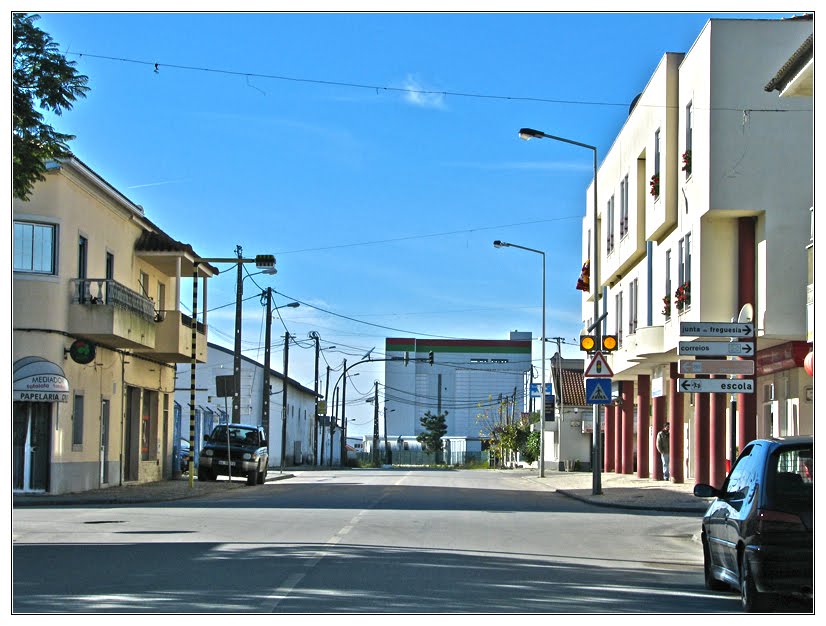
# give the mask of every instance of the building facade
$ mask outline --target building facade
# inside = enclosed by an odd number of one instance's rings
[[[525,386],[531,375],[532,338],[530,333],[511,332],[508,340],[440,340],[404,338],[387,338],[386,343],[385,384],[386,430],[388,439],[396,440],[400,437],[413,437],[424,432],[419,421],[427,411],[433,414],[446,413],[447,438],[466,438],[466,452],[480,452],[491,427],[510,418],[502,412],[510,411],[518,418],[527,397]],[[428,362],[430,353],[434,356],[432,365]]]
[[[44,181],[37,183],[28,201],[13,200],[13,488],[15,492],[68,493],[127,483],[152,481],[173,475],[173,401],[176,362],[206,359],[206,323],[194,325],[179,309],[182,276],[194,277],[196,254],[189,245],[175,241],[150,221],[141,209],[75,157],[50,164]],[[197,269],[205,298],[207,278],[218,272],[207,263]]]
[[[269,409],[268,425],[264,425],[264,403],[265,373],[263,365],[252,359],[242,355],[240,377],[240,423],[265,427],[270,454],[269,461],[270,468],[280,467],[282,462],[282,440],[285,467],[313,462],[313,441],[321,441],[320,429],[318,439],[313,439],[316,405],[315,392],[271,369],[268,379]],[[225,392],[221,390],[221,378],[232,376],[234,365],[234,351],[210,342],[207,347],[207,363],[195,369],[195,456],[203,445],[203,436],[209,434],[214,426],[225,421],[232,413],[232,398],[222,394],[231,392],[232,388]],[[179,363],[177,367],[176,404],[176,429],[184,439],[189,439],[191,415],[189,409],[191,394],[190,364]],[[329,441],[327,441],[325,459],[329,458]],[[283,401],[285,389],[287,400],[285,405]]]
[[[583,260],[591,258],[595,209],[600,275],[595,277],[601,310],[608,313],[602,331],[617,334],[621,347],[609,357],[614,376],[614,404],[605,409],[604,470],[626,473],[634,471],[634,455],[646,455],[636,470],[661,479],[662,472],[653,456],[651,441],[666,419],[671,423],[671,478],[679,483],[687,479],[720,485],[735,452],[756,436],[806,434],[813,431],[812,378],[804,371],[803,360],[811,347],[807,342],[806,313],[808,273],[806,246],[810,241],[814,175],[810,158],[813,147],[813,116],[811,99],[779,99],[764,89],[766,82],[812,32],[812,19],[782,20],[709,20],[687,54],[665,54],[598,169],[597,207],[593,206],[593,183],[586,195],[588,206],[583,225]],[[699,337],[681,334],[681,322],[752,322],[755,330],[753,393],[683,393],[678,387],[682,365],[681,342],[700,341]],[[592,294],[584,294],[582,311],[586,328],[593,322]],[[635,411],[639,416],[636,428],[643,442],[634,437]]]

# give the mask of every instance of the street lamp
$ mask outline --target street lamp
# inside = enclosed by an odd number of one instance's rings
[[[541,353],[542,364],[541,367],[542,372],[541,385],[541,402],[540,425],[540,443],[539,476],[543,479],[545,475],[544,462],[544,442],[545,420],[545,356],[546,314],[546,286],[545,253],[542,251],[497,240],[493,242],[495,248],[512,247],[536,253],[542,255],[542,322]]]
[[[599,282],[598,226],[597,181],[598,165],[597,148],[591,145],[556,136],[550,135],[540,131],[528,128],[521,128],[518,136],[526,141],[535,138],[546,138],[592,150],[593,154],[593,249],[590,256],[590,265],[593,273],[591,280],[594,311],[593,326],[587,330],[594,332],[597,346],[601,346],[601,339],[598,290]],[[602,495],[600,470],[601,462],[601,431],[599,411],[599,405],[593,404],[593,462],[592,495]]]

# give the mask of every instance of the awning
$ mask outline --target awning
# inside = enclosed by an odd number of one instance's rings
[[[45,359],[38,357],[25,357],[15,362],[13,369],[13,400],[18,401],[51,402],[69,402],[69,383],[61,367]]]

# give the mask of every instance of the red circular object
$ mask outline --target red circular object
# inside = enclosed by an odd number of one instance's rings
[[[807,373],[811,376],[813,376],[813,352],[809,352],[804,359],[804,368]]]

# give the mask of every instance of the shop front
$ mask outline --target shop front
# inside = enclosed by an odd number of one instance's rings
[[[69,383],[61,367],[40,357],[25,357],[14,363],[13,370],[13,490],[17,492],[48,492],[51,465],[52,433],[53,420],[57,413],[57,403],[64,403],[69,401]]]

